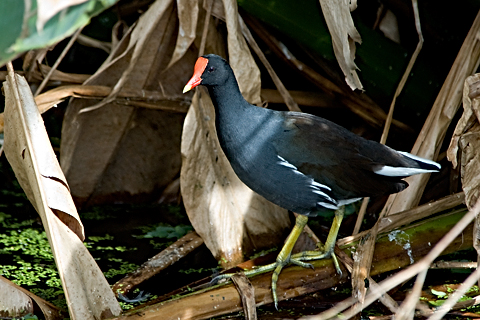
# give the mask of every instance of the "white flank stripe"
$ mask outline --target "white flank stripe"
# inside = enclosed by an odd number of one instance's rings
[[[331,203],[336,203],[337,201],[325,193],[322,189],[324,190],[331,191],[331,188],[327,186],[317,182],[313,179],[303,174],[302,172],[298,171],[297,167],[290,163],[285,159],[278,155],[276,156],[281,160],[277,163],[287,168],[292,169],[294,173],[299,174],[305,177],[310,184],[310,188],[311,188],[313,193],[317,194],[323,197],[327,200],[333,202]],[[336,205],[328,204],[330,209],[337,209]],[[322,201],[321,205],[326,207]]]
[[[322,202],[318,202],[317,204],[328,209],[330,209],[337,210],[338,208],[338,207],[329,203]]]
[[[441,168],[440,164],[437,163],[431,160],[430,160],[420,157],[413,155],[407,152],[397,151],[399,153],[409,158],[414,160],[432,165],[438,168],[439,171]]]
[[[319,183],[312,179],[312,185],[318,188],[323,188],[329,190],[327,191],[331,191],[331,188],[325,185]]]
[[[284,166],[288,168],[290,168],[298,172],[297,167],[287,161],[282,157],[278,155],[276,156],[281,160],[278,163],[283,166]]]
[[[393,177],[405,177],[417,174],[419,174],[431,172],[437,172],[437,170],[428,170],[417,168],[394,167],[393,167],[389,166],[384,166],[380,169],[373,172],[379,175]]]
[[[317,190],[314,189],[313,192],[314,193],[324,197],[325,198],[330,201],[336,203],[336,201],[326,194],[324,192]]]

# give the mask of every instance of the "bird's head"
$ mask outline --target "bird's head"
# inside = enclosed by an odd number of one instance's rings
[[[228,72],[230,68],[226,60],[217,55],[209,54],[198,58],[195,64],[194,69],[194,73],[192,77],[184,87],[183,93],[187,92],[199,85],[210,86],[217,86],[222,84],[226,81],[229,76],[229,72]]]

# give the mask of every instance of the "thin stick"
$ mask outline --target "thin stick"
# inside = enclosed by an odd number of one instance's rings
[[[61,62],[69,50],[80,34],[83,29],[84,28],[79,28],[71,38],[67,45],[62,52],[46,76],[40,84],[35,93],[34,96],[35,98],[42,91],[48,82],[53,73]]]

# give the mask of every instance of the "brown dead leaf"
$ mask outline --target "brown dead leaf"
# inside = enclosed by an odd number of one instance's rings
[[[68,190],[68,186],[57,161],[41,118],[26,79],[13,73],[13,68],[9,64],[9,74],[4,85],[6,99],[5,116],[4,148],[6,156],[27,196],[41,217],[49,240],[62,283],[70,313],[71,319],[103,319],[120,313],[121,309],[101,271],[81,241],[84,237],[83,228]]]
[[[463,105],[464,111],[461,118],[458,122],[453,135],[447,154],[448,159],[451,161],[454,168],[458,165],[457,160],[458,148],[461,152],[460,158],[462,183],[462,187],[465,193],[467,207],[471,209],[477,200],[480,188],[480,155],[478,151],[480,147],[480,97],[478,94],[478,87],[480,83],[480,74],[476,74],[465,79],[463,94]]]
[[[59,309],[50,303],[22,288],[12,282],[1,276],[0,277],[0,317],[20,317],[34,312],[32,300],[37,304],[42,311],[46,320],[59,320],[64,318]]]
[[[184,114],[119,105],[115,101],[123,90],[150,91],[162,92],[166,96],[178,96],[190,75],[190,67],[196,59],[195,53],[190,50],[170,68],[166,69],[174,51],[178,30],[175,6],[173,0],[159,1],[154,2],[121,41],[101,67],[85,84],[114,87],[105,106],[95,110],[90,108],[100,100],[84,100],[74,99],[68,106],[63,125],[61,148],[61,164],[71,188],[75,201],[81,205],[106,202],[110,201],[152,200],[178,175],[181,163],[180,152],[180,140]],[[177,101],[177,105],[180,109],[185,102]]]
[[[358,69],[354,62],[355,54],[355,42],[361,43],[361,37],[354,25],[350,12],[349,1],[325,0],[320,0],[320,3],[324,17],[331,35],[334,52],[340,67],[345,75],[345,80],[352,90],[363,88],[356,71]]]
[[[386,9],[378,25],[379,30],[382,31],[385,37],[395,42],[400,44],[400,35],[398,23],[396,15],[390,10]]]

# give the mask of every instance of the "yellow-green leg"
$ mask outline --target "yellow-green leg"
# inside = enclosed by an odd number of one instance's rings
[[[335,211],[335,216],[326,241],[324,247],[322,251],[307,251],[301,252],[292,256],[290,260],[298,260],[303,261],[318,260],[330,257],[332,257],[337,273],[341,276],[342,272],[338,260],[334,253],[334,248],[338,234],[339,229],[341,225],[344,215],[345,210],[343,206]]]
[[[287,239],[281,251],[277,257],[276,262],[250,270],[244,271],[245,275],[250,276],[257,275],[263,273],[268,272],[273,270],[272,279],[272,293],[275,306],[277,309],[278,300],[276,292],[278,276],[285,265],[292,263],[300,266],[313,268],[311,264],[302,261],[307,261],[321,259],[332,257],[337,272],[341,275],[342,273],[337,259],[333,252],[334,247],[338,233],[338,231],[344,215],[344,208],[342,207],[335,212],[335,217],[326,242],[322,251],[306,251],[293,255],[291,253],[294,246],[308,221],[308,216],[300,215],[297,216],[295,225]],[[234,274],[224,274],[216,277],[214,280],[229,278]]]

